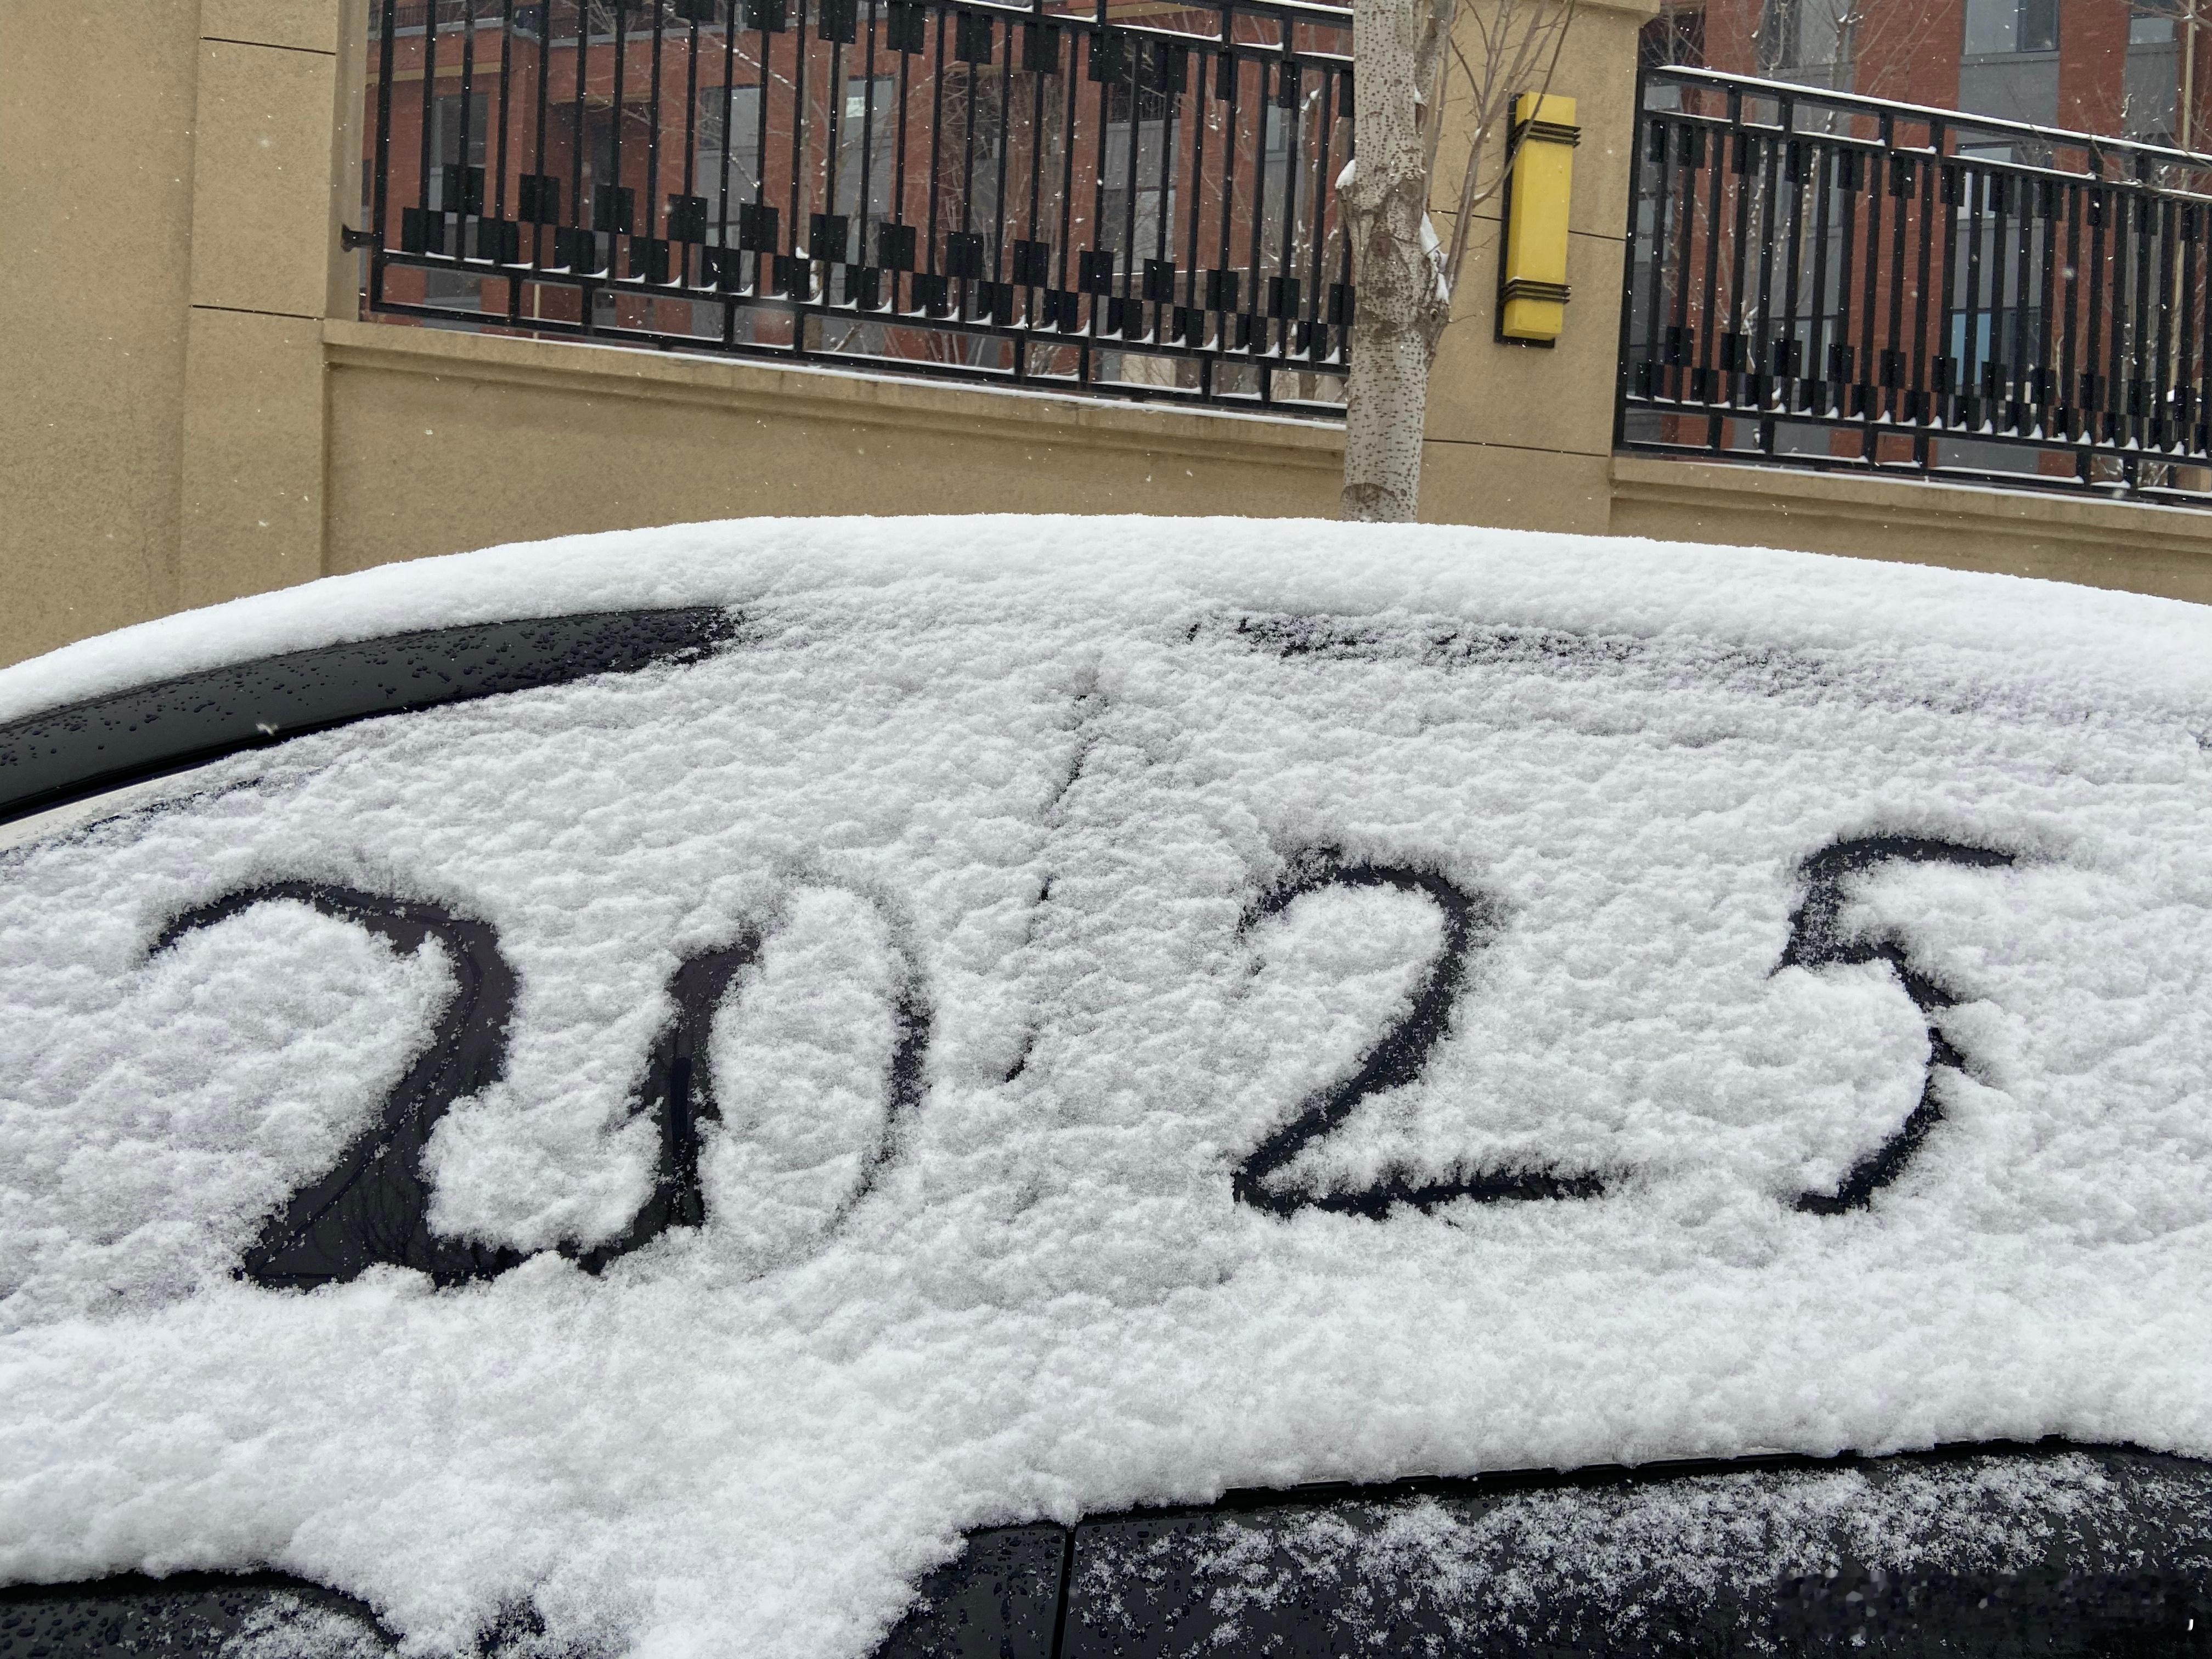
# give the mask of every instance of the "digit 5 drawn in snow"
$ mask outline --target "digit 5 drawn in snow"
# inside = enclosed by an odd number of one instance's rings
[[[1851,1166],[1834,1193],[1806,1192],[1795,1200],[1799,1212],[1832,1216],[1868,1207],[1875,1193],[1898,1180],[1944,1113],[1936,1085],[1939,1066],[1966,1072],[1968,1060],[1941,1030],[1939,1016],[1960,999],[1929,975],[1896,939],[1844,931],[1840,921],[1850,880],[1891,861],[1945,863],[1976,869],[2012,868],[2017,862],[2013,854],[1938,839],[1873,835],[1838,842],[1807,859],[1800,866],[1804,896],[1790,918],[1789,940],[1774,972],[1796,965],[1816,971],[1824,967],[1886,961],[1926,1022],[1929,1049],[1918,1102],[1895,1132]]]

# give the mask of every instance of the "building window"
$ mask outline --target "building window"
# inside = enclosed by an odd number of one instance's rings
[[[2058,0],[1967,0],[1964,52],[1967,58],[2057,52],[2058,46]]]
[[[448,199],[447,167],[457,165],[481,167],[485,165],[489,106],[489,94],[472,94],[466,106],[466,144],[463,144],[464,108],[461,98],[458,94],[436,96],[429,135],[431,170],[426,184],[430,205],[434,210],[459,211],[462,199]],[[424,274],[426,301],[446,308],[467,311],[481,307],[483,278],[452,271],[432,270]],[[492,203],[487,198],[483,206],[489,212]]]
[[[1853,46],[1863,8],[1859,0],[1762,0],[1757,37],[1757,64],[1761,75],[1802,85],[1842,91],[1850,90],[1853,79]]]
[[[897,110],[896,78],[889,76],[869,77],[848,76],[839,136],[838,210],[852,217],[863,240],[869,233],[868,227],[890,216],[894,179],[896,125]],[[860,201],[865,177],[867,200]]]
[[[1170,100],[1165,93],[1121,81],[1109,84],[1103,150],[1103,219],[1097,229],[1096,246],[1122,252],[1129,271],[1140,269],[1137,262],[1155,253],[1163,228],[1172,230],[1176,191],[1171,162]],[[1268,228],[1279,225],[1283,196],[1289,188],[1291,112],[1267,106],[1263,144]]]
[[[2131,46],[2172,45],[2177,41],[2177,21],[2171,12],[2136,9],[2130,13],[2129,43]]]
[[[456,211],[462,204],[445,199],[446,180],[444,167],[463,161],[481,167],[485,162],[489,103],[489,94],[475,94],[469,99],[465,159],[462,155],[463,106],[458,94],[438,95],[434,101],[430,138],[430,172],[428,181],[429,204],[434,210]]]
[[[2125,57],[2122,131],[2124,137],[2153,143],[2172,143],[2179,106],[2180,50],[2175,3],[2138,3],[2130,9],[2128,49]]]
[[[1639,33],[1639,58],[1644,68],[1673,65],[1705,67],[1705,12],[1701,6],[1694,9],[1663,6],[1661,13],[1644,24]]]
[[[1960,60],[1958,106],[1964,112],[2045,125],[2057,125],[2059,104],[2058,0],[1967,0],[1965,24],[1965,52]]]

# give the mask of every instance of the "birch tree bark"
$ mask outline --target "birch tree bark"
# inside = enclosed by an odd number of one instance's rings
[[[1576,0],[1471,0],[1467,45],[1455,38],[1460,0],[1353,0],[1355,158],[1338,180],[1339,214],[1352,251],[1356,296],[1348,340],[1347,430],[1340,515],[1361,522],[1412,522],[1417,518],[1428,380],[1480,207],[1502,184],[1512,156],[1488,177],[1480,166],[1517,93],[1548,90]],[[1437,173],[1443,110],[1448,88],[1464,125],[1451,149],[1459,176],[1440,192],[1453,218],[1449,239],[1440,240],[1426,214]]]
[[[1449,307],[1428,220],[1429,156],[1422,130],[1424,109],[1433,88],[1440,36],[1450,28],[1451,0],[1353,0],[1355,159],[1339,182],[1340,209],[1352,249],[1357,300],[1350,328],[1346,447],[1340,512],[1345,519],[1373,522],[1412,522],[1418,517],[1423,428],[1430,370]]]

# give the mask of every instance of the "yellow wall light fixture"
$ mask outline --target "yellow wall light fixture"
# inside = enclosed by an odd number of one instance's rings
[[[1511,161],[1506,179],[1504,256],[1501,262],[1497,333],[1499,341],[1550,347],[1561,334],[1570,292],[1566,279],[1573,152],[1581,137],[1574,99],[1553,94],[1527,93],[1515,101]]]

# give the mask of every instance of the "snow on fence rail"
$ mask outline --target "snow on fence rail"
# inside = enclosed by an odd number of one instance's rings
[[[1641,75],[1620,394],[1620,442],[1631,449],[1909,476],[1941,476],[2203,504],[2212,489],[2212,156],[1690,68],[1650,64]]]
[[[824,358],[892,370],[1160,400],[1225,404],[1326,417],[1340,414],[1352,289],[1334,184],[1351,149],[1349,13],[1306,0],[1200,0],[1109,25],[1105,9],[940,0],[441,0],[436,9],[379,0],[373,11],[364,176],[370,313],[535,333],[783,358]]]

